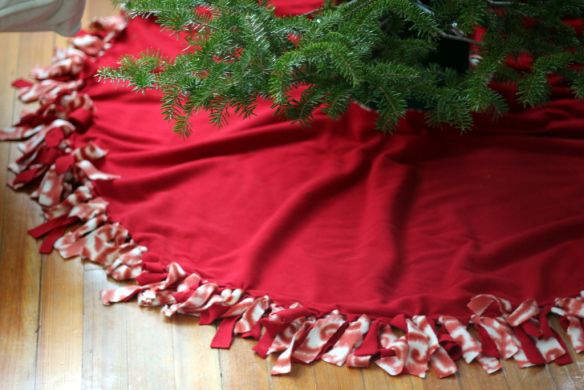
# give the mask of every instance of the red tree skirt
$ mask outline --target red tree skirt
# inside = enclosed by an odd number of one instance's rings
[[[201,325],[221,321],[212,347],[229,348],[234,335],[258,339],[255,351],[262,356],[278,354],[273,374],[289,373],[292,361],[307,363],[320,359],[333,364],[361,368],[375,363],[392,375],[407,373],[424,377],[429,367],[442,377],[456,372],[455,360],[478,361],[489,374],[501,368],[500,359],[515,359],[521,367],[553,362],[564,364],[572,361],[562,339],[549,325],[550,314],[558,315],[576,352],[584,351],[584,299],[577,294],[584,287],[581,264],[584,247],[584,102],[561,98],[536,109],[512,114],[495,123],[479,119],[472,134],[461,136],[451,130],[428,130],[419,113],[409,113],[395,136],[385,136],[373,130],[375,115],[354,105],[340,121],[332,121],[319,114],[310,129],[276,119],[267,102],[260,102],[253,119],[233,119],[225,129],[212,128],[203,112],[193,117],[193,135],[186,140],[172,135],[169,124],[161,118],[157,93],[136,94],[122,86],[98,82],[93,76],[98,66],[115,64],[119,56],[156,48],[169,55],[182,49],[182,41],[161,32],[156,24],[137,18],[126,27],[123,17],[99,19],[67,49],[57,53],[50,68],[33,70],[34,81],[15,81],[20,100],[41,102],[38,111],[24,114],[18,124],[1,132],[0,139],[26,139],[20,145],[23,155],[9,167],[16,175],[9,185],[17,189],[29,185],[48,222],[30,231],[36,237],[45,237],[40,251],[58,250],[65,258],[77,256],[101,264],[114,279],[138,282],[101,293],[104,305],[136,298],[142,306],[161,306],[163,315],[185,314],[200,316]]]

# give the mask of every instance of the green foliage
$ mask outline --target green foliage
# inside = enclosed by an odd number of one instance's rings
[[[472,128],[472,113],[489,112],[499,116],[507,110],[506,101],[490,86],[493,81],[512,81],[518,83],[518,98],[526,107],[540,104],[549,98],[548,76],[553,73],[561,74],[579,99],[584,97],[584,76],[576,65],[584,61],[584,38],[563,23],[563,18],[584,17],[584,0],[518,0],[500,1],[478,0],[380,0],[324,1],[322,8],[305,15],[278,17],[266,0],[117,0],[132,15],[155,15],[157,23],[174,31],[185,32],[187,49],[172,59],[153,53],[144,53],[139,58],[124,57],[118,67],[99,69],[100,77],[128,82],[138,91],[153,88],[163,91],[162,110],[166,119],[174,121],[174,131],[184,135],[189,134],[188,119],[198,109],[208,109],[212,123],[224,125],[230,114],[252,116],[258,97],[271,99],[276,110],[301,123],[308,123],[317,108],[334,118],[342,115],[353,100],[379,111],[378,129],[390,133],[409,106],[424,107],[429,123],[450,123],[463,131]],[[428,60],[441,40],[448,39],[472,42],[471,35],[476,26],[484,26],[487,30],[480,47],[481,62],[462,74]],[[518,71],[507,66],[506,60],[526,53],[534,58],[531,71]],[[304,88],[298,97],[297,87]]]

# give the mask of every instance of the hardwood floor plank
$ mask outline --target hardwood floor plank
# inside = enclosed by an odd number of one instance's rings
[[[365,387],[368,390],[384,389],[401,390],[413,390],[412,378],[408,376],[402,376],[392,377],[374,364],[369,368],[363,370],[363,375]]]
[[[37,244],[26,232],[29,228],[41,222],[39,208],[28,199],[28,194],[14,192],[3,186],[0,234],[2,241],[0,248],[0,292],[5,303],[0,306],[0,327],[2,334],[0,341],[0,376],[3,380],[2,386],[11,389],[34,389],[36,379],[37,337],[41,263],[41,257],[38,253]],[[33,66],[50,58],[54,40],[52,34],[36,33],[8,34],[3,40],[11,52],[11,56],[3,56],[2,67],[7,72],[2,74],[1,82],[4,96],[14,96],[9,85],[12,78],[25,76]],[[19,154],[14,143],[8,146],[3,146],[3,160],[1,168],[5,172],[7,161],[16,158]],[[8,104],[2,121],[14,122],[21,105],[12,100],[13,104]],[[8,119],[8,112],[13,117]]]
[[[552,390],[557,388],[546,366],[541,366],[525,368],[520,368],[514,361],[510,360],[511,361],[503,361],[503,374],[510,390],[525,389]]]
[[[0,104],[2,105],[0,111],[0,128],[8,127],[14,124],[13,116],[14,110],[15,90],[11,87],[11,83],[16,77],[18,62],[18,49],[20,34],[14,33],[5,33],[0,35],[0,45],[7,54],[0,57]],[[6,188],[6,183],[8,179],[8,174],[7,169],[9,162],[11,144],[0,142],[0,201],[0,224],[2,219],[6,202],[5,198]],[[4,240],[4,236],[0,236],[0,249]]]
[[[553,317],[550,322],[551,326],[558,332],[565,342],[569,350],[569,352],[574,359],[574,361],[571,365],[560,366],[553,364],[548,367],[551,376],[558,390],[577,390],[584,389],[584,358],[581,354],[577,355],[573,349],[565,332],[559,324],[559,320],[557,318]]]
[[[459,371],[457,375],[461,389],[466,390],[476,390],[489,389],[504,390],[509,388],[503,372],[499,372],[488,375],[476,361],[474,363],[468,364],[461,362],[458,363],[458,367]]]
[[[99,291],[104,288],[112,288],[116,285],[108,281],[104,272],[84,272],[84,308],[82,380],[83,389],[128,389],[128,355],[126,325],[126,317],[128,306],[123,304],[104,307],[98,298]]]
[[[266,360],[262,359],[251,350],[254,344],[250,340],[246,340],[236,337],[230,350],[219,350],[220,361],[222,377],[222,386],[223,390],[266,390],[270,388],[270,376]]]
[[[584,388],[584,379],[580,373],[579,375],[577,371],[582,372],[582,366],[578,364],[579,363],[575,361],[573,365],[563,366],[552,365],[548,368],[551,376],[554,382],[555,386],[558,390],[579,390]],[[577,372],[573,373],[574,367]]]
[[[81,389],[82,377],[83,321],[83,267],[79,259],[66,262],[55,252],[43,260],[42,274],[37,369],[37,388],[48,389]]]
[[[417,377],[410,376],[410,378],[412,385],[412,389],[415,390],[423,390],[424,386],[424,381],[427,379],[424,379]]]
[[[115,8],[111,0],[92,0],[88,2],[85,10],[84,17],[82,23],[83,26],[86,26],[92,18],[113,15],[119,13],[119,9]]]
[[[0,142],[0,289],[4,302],[0,307],[0,376],[2,389],[78,389],[235,389],[271,390],[356,389],[428,390],[539,389],[577,390],[584,389],[584,357],[578,356],[572,365],[519,369],[514,362],[504,362],[504,373],[488,375],[476,364],[459,364],[460,373],[456,377],[439,380],[430,372],[426,381],[408,376],[391,377],[375,366],[365,370],[340,368],[321,362],[308,366],[295,364],[289,376],[271,377],[269,371],[274,359],[264,361],[251,352],[252,342],[236,338],[231,350],[215,350],[208,348],[216,328],[196,325],[197,319],[183,316],[164,321],[157,309],[142,309],[133,303],[103,307],[99,299],[99,290],[119,285],[108,280],[99,266],[77,260],[65,262],[55,253],[41,261],[37,244],[25,231],[41,222],[39,208],[23,193],[16,193],[4,186],[8,178],[6,171],[8,161],[18,155],[15,145]],[[27,75],[35,65],[48,65],[54,46],[64,47],[67,40],[50,33],[4,34],[0,35],[0,46],[6,55],[0,56],[0,127],[12,124],[23,105],[14,101],[15,93],[9,86],[13,79]],[[108,0],[89,0],[84,16],[84,26],[93,17],[118,13]]]
[[[361,369],[356,369],[344,367],[340,368],[324,362],[320,361],[314,364],[316,382],[319,389],[325,389],[329,388],[331,389],[348,390],[355,389],[353,390],[365,389],[365,384]]]
[[[126,320],[126,331],[128,367],[128,387],[147,390],[170,389],[175,388],[175,370],[173,344],[173,333],[172,324],[161,315],[158,308],[141,308],[134,302],[119,305],[125,310],[123,314]],[[103,312],[108,310],[112,307],[103,307]]]
[[[209,348],[212,339],[215,333],[215,326],[198,326],[198,318],[182,315],[177,315],[172,318],[174,363],[174,370],[176,389],[209,390],[214,390],[221,389],[221,374],[218,350]]]
[[[441,379],[436,376],[431,367],[428,373],[426,379],[422,380],[422,388],[425,390],[461,390],[461,386],[457,376],[455,375]]]
[[[281,376],[271,376],[271,390],[291,390],[295,389],[310,390],[314,390],[318,389],[316,381],[315,372],[317,370],[316,365],[310,365],[298,364],[293,366],[290,374]],[[276,360],[276,356],[272,356],[268,359],[269,367],[273,366]]]
[[[0,306],[0,328],[2,336],[0,340],[0,374],[2,381],[2,386],[8,389],[34,389],[37,342],[38,312],[40,284],[41,260],[37,252],[37,244],[32,238],[28,237],[26,231],[28,227],[38,222],[38,210],[30,206],[28,197],[24,194],[5,194],[4,201],[2,205],[3,215],[0,231],[3,238],[3,244],[0,250],[0,292],[4,303]]]

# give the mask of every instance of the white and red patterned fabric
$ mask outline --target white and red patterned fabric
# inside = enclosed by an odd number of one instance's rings
[[[254,349],[259,356],[277,355],[273,375],[290,373],[293,362],[309,364],[319,359],[338,366],[365,367],[375,364],[390,375],[449,376],[457,372],[457,361],[479,363],[488,374],[501,369],[501,359],[513,359],[522,367],[553,362],[566,365],[571,359],[562,337],[549,325],[549,316],[558,316],[568,340],[577,352],[584,351],[584,295],[580,296],[584,217],[583,191],[584,103],[564,97],[534,110],[511,114],[495,125],[479,118],[476,130],[465,138],[451,132],[437,133],[425,127],[419,113],[409,113],[396,135],[388,138],[373,131],[374,114],[354,105],[340,122],[317,115],[313,128],[303,128],[274,117],[269,102],[259,101],[255,118],[234,121],[221,131],[210,126],[204,113],[193,118],[196,130],[189,140],[174,138],[159,113],[159,96],[155,93],[137,95],[123,87],[98,82],[93,76],[97,66],[114,64],[122,54],[136,54],[154,45],[169,54],[182,49],[181,42],[163,32],[151,21],[110,17],[97,20],[65,50],[58,51],[51,66],[33,70],[31,81],[19,80],[14,83],[22,102],[39,102],[37,111],[25,113],[17,124],[0,131],[0,140],[19,140],[22,155],[9,166],[14,175],[9,184],[16,189],[27,187],[42,207],[46,222],[29,232],[42,240],[41,252],[58,251],[65,258],[78,256],[101,265],[113,279],[135,282],[100,294],[104,305],[136,299],[141,306],[158,306],[164,316],[185,315],[199,316],[201,324],[220,323],[212,347],[229,348],[235,335],[259,340]],[[281,14],[300,12],[315,6],[309,1],[278,8]]]

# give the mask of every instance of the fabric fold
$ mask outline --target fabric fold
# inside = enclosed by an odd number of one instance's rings
[[[291,372],[294,363],[311,364],[320,359],[334,365],[359,368],[375,364],[390,375],[409,374],[424,378],[431,369],[440,379],[457,373],[457,360],[469,364],[476,360],[488,374],[501,370],[501,359],[514,359],[520,367],[572,361],[566,344],[549,323],[550,316],[557,316],[575,352],[584,351],[584,302],[579,275],[583,220],[582,208],[584,139],[584,103],[574,100],[557,100],[538,108],[510,114],[495,123],[479,117],[473,133],[462,136],[447,128],[439,131],[423,125],[423,113],[409,112],[392,137],[374,132],[375,114],[354,105],[336,122],[317,112],[311,129],[276,118],[269,102],[259,99],[254,118],[235,120],[222,130],[209,126],[206,112],[193,116],[194,134],[186,140],[173,137],[158,110],[160,96],[155,91],[138,96],[126,87],[97,82],[93,75],[99,66],[112,65],[124,54],[134,55],[150,47],[160,47],[164,56],[182,49],[182,45],[149,20],[111,17],[96,20],[66,49],[57,51],[50,67],[33,69],[31,81],[18,80],[13,84],[22,102],[39,102],[37,110],[24,113],[18,123],[0,131],[0,140],[18,141],[22,155],[11,164],[13,189],[28,189],[41,207],[46,221],[29,232],[42,240],[41,253],[56,249],[65,259],[77,256],[100,265],[115,280],[135,283],[100,292],[103,305],[134,300],[143,307],[158,307],[164,316],[185,315],[198,316],[200,325],[218,325],[211,347],[229,349],[235,336],[258,340],[253,350],[262,357],[275,354],[274,376]]]

